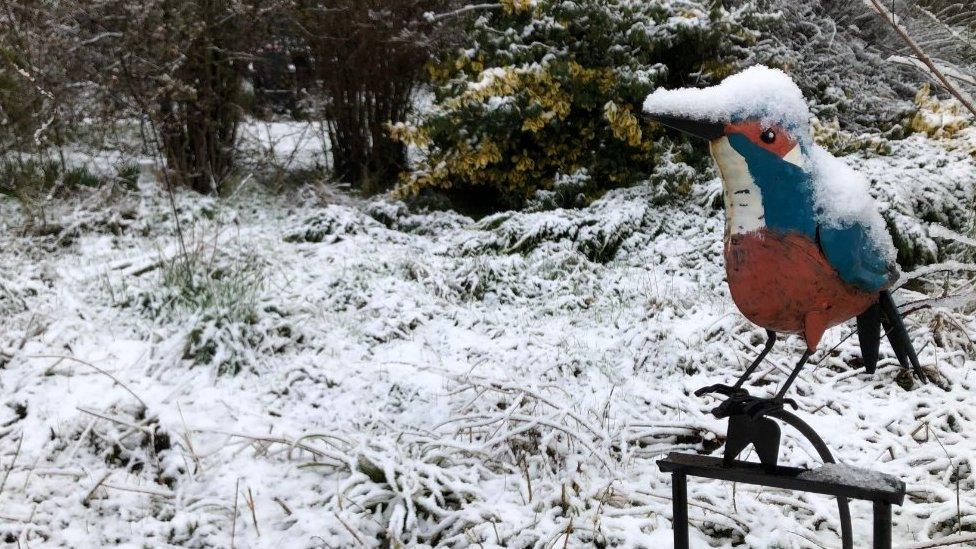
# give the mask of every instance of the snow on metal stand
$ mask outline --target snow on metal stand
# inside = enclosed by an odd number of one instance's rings
[[[674,549],[689,548],[687,486],[687,478],[691,476],[837,496],[843,549],[854,547],[848,498],[871,501],[874,509],[873,544],[874,549],[890,549],[892,541],[892,505],[902,505],[906,490],[905,483],[895,477],[875,471],[837,464],[822,438],[805,422],[789,411],[780,410],[757,417],[746,412],[743,408],[753,398],[744,393],[739,393],[728,400],[725,410],[729,423],[723,458],[674,452],[658,462],[659,469],[672,475]],[[825,464],[813,470],[777,465],[780,437],[780,427],[771,416],[794,428],[814,446]],[[737,457],[751,443],[760,457],[760,463],[740,461]]]

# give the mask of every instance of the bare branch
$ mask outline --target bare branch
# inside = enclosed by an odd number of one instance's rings
[[[911,37],[904,28],[897,20],[894,14],[878,0],[863,0],[870,6],[886,21],[912,50],[918,58],[928,69],[933,76],[941,83],[944,88],[961,102],[972,114],[976,117],[976,107],[943,73],[932,60]]]
[[[460,16],[474,11],[489,10],[495,10],[503,8],[500,3],[491,3],[487,4],[468,5],[450,12],[439,14],[435,14],[429,13],[425,15],[427,22],[437,22],[443,20]]]

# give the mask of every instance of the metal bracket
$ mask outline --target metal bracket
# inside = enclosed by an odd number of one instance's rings
[[[672,474],[672,485],[674,548],[687,549],[689,545],[687,479],[692,476],[837,496],[839,501],[847,502],[847,498],[872,501],[874,508],[873,545],[874,549],[891,549],[892,505],[901,505],[905,494],[905,484],[895,479],[880,486],[873,482],[864,482],[846,476],[818,475],[816,471],[783,466],[776,467],[771,471],[759,464],[739,461],[734,461],[730,467],[720,458],[695,454],[672,453],[658,462],[660,469]],[[842,547],[849,548],[853,546],[849,514],[845,521],[842,517]]]
[[[663,472],[672,472],[674,542],[677,549],[688,548],[687,476],[695,476],[832,495],[837,497],[841,528],[842,548],[849,549],[853,548],[853,536],[848,498],[871,500],[874,505],[874,549],[891,549],[891,505],[902,503],[905,493],[905,483],[890,476],[889,486],[883,489],[867,488],[855,478],[839,480],[828,477],[812,480],[807,474],[812,471],[777,465],[782,430],[773,417],[794,428],[812,444],[825,464],[837,464],[823,439],[807,423],[785,409],[774,409],[761,416],[755,416],[746,412],[747,406],[758,399],[739,389],[713,411],[715,417],[728,417],[727,437],[722,459],[694,454],[673,453],[657,463]],[[737,457],[751,443],[760,459],[760,464],[737,461]]]

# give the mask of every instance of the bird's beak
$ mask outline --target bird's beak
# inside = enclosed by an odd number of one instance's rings
[[[725,135],[725,124],[718,122],[694,119],[694,118],[660,114],[647,114],[648,118],[663,125],[680,131],[683,133],[709,141],[717,139]]]

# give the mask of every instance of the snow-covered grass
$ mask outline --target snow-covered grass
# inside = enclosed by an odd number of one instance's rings
[[[762,345],[763,333],[736,313],[724,283],[721,211],[714,209],[717,181],[678,204],[656,205],[652,188],[617,190],[585,209],[498,214],[478,221],[453,213],[412,214],[400,203],[325,198],[311,191],[279,198],[244,189],[228,201],[176,195],[184,237],[181,245],[165,194],[149,184],[136,196],[114,197],[105,207],[58,205],[71,237],[19,235],[16,205],[3,203],[0,269],[0,543],[25,546],[357,547],[434,545],[492,547],[669,546],[671,534],[669,481],[654,461],[671,450],[718,452],[725,426],[707,413],[717,402],[691,395],[700,386],[734,379]],[[909,499],[895,511],[895,539],[907,543],[976,530],[974,358],[976,321],[971,310],[922,309],[907,320],[923,362],[940,384],[915,387],[886,347],[877,375],[863,374],[850,326],[832,330],[794,389],[801,415],[826,436],[843,463],[890,473],[908,482]],[[840,541],[833,499],[697,480],[690,485],[693,547],[836,547]],[[943,238],[911,215],[961,211],[947,202],[972,197],[976,172],[970,153],[919,137],[897,143],[894,157],[846,158],[868,175],[884,207],[899,211],[895,224],[933,246]],[[801,350],[793,336],[780,344],[757,376],[759,393],[772,392]],[[817,463],[809,444],[789,434],[782,460],[799,466]],[[933,272],[917,290],[970,285],[964,273]],[[869,544],[870,506],[854,503],[856,546]],[[925,297],[902,289],[902,302]]]

